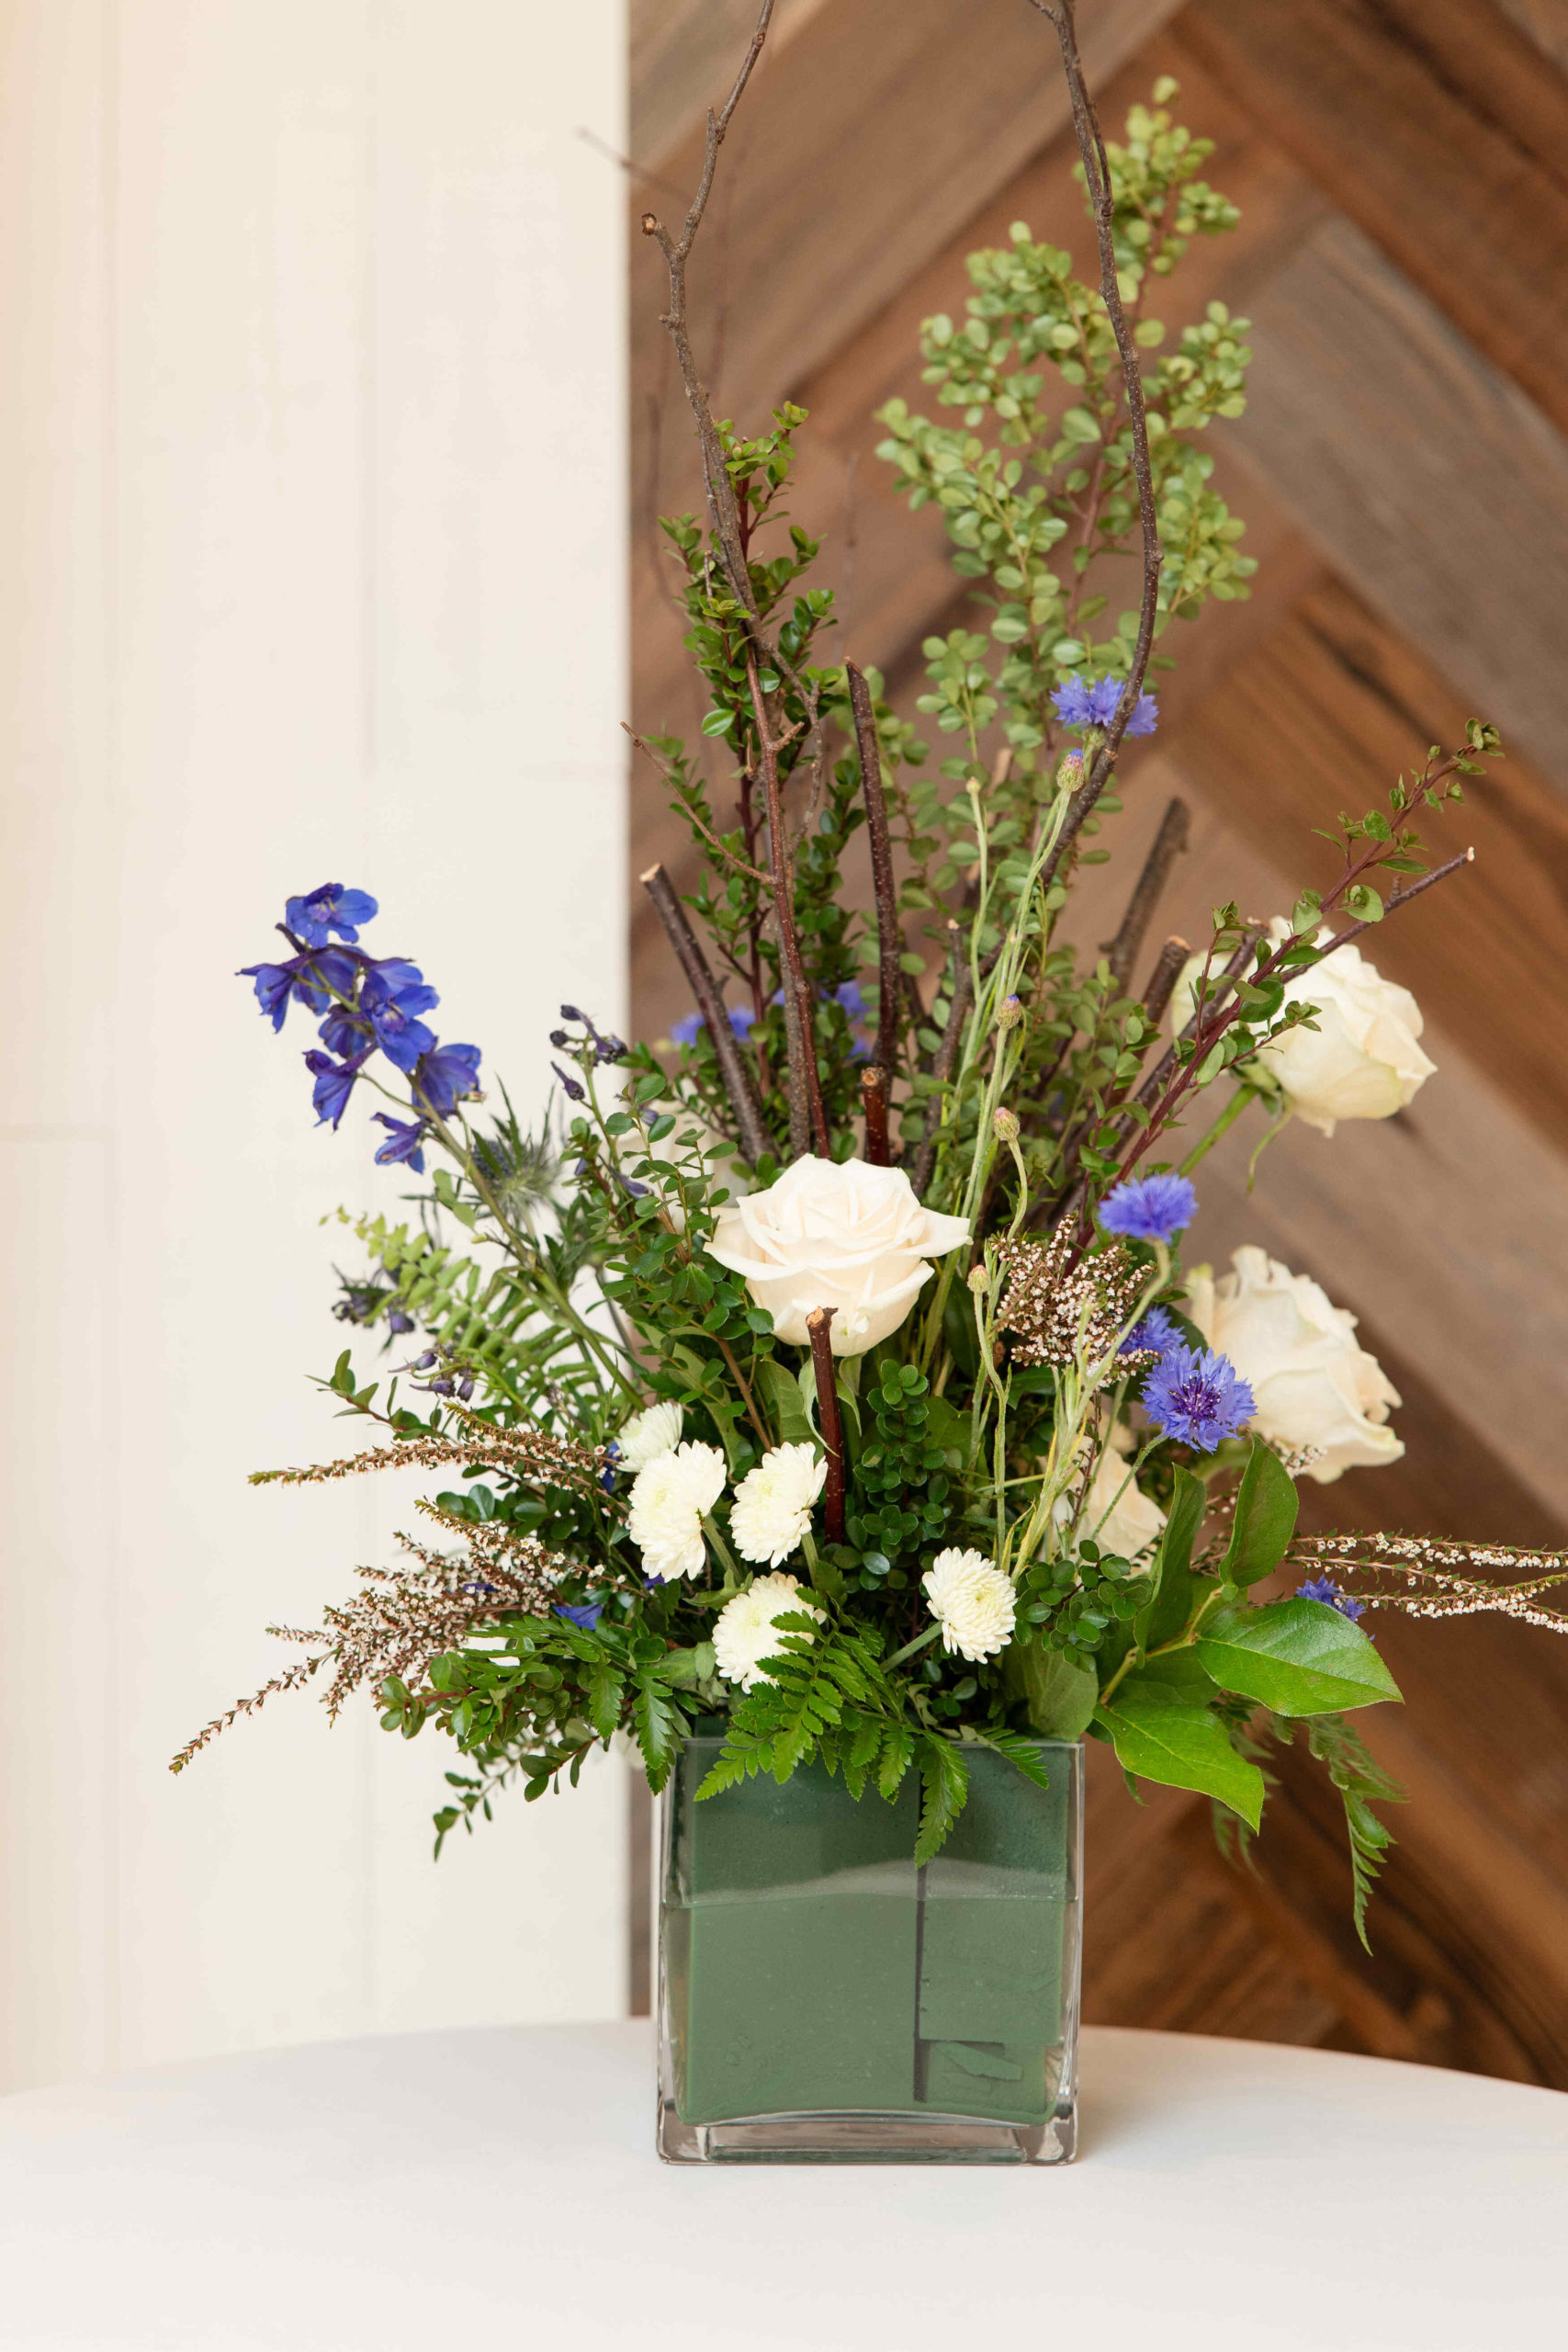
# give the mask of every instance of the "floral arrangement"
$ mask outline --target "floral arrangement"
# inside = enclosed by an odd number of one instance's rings
[[[323,1386],[379,1441],[339,1464],[259,1475],[307,1482],[414,1462],[435,1477],[402,1559],[338,1609],[258,1699],[330,1669],[328,1707],[368,1687],[389,1731],[442,1730],[460,1754],[436,1842],[513,1780],[536,1798],[624,1733],[659,1790],[694,1728],[724,1736],[705,1792],[818,1759],[863,1802],[919,1776],[921,1859],[936,1852],[964,1803],[969,1756],[988,1746],[1038,1777],[1040,1738],[1107,1740],[1129,1774],[1208,1793],[1228,1842],[1258,1829],[1267,1743],[1301,1731],[1345,1799],[1357,1925],[1388,1832],[1371,1805],[1395,1795],[1347,1717],[1399,1693],[1362,1620],[1378,1608],[1439,1615],[1491,1608],[1562,1628],[1544,1599],[1568,1559],[1412,1537],[1298,1536],[1296,1486],[1395,1459],[1394,1389],[1318,1283],[1244,1246],[1224,1274],[1180,1262],[1204,1154],[1250,1105],[1321,1128],[1392,1114],[1430,1077],[1416,1003],[1365,957],[1369,937],[1469,858],[1430,861],[1420,833],[1500,746],[1483,723],[1337,830],[1328,871],[1269,922],[1221,907],[1202,951],[1145,942],[1185,822],[1170,810],[1107,950],[1087,958],[1065,942],[1063,910],[1117,816],[1121,745],[1158,727],[1155,677],[1206,601],[1247,594],[1241,526],[1212,488],[1206,435],[1244,406],[1247,326],[1215,304],[1171,342],[1146,305],[1196,235],[1225,234],[1238,215],[1199,175],[1211,147],[1171,119],[1168,81],[1108,146],[1089,107],[1067,6],[1044,8],[1061,37],[1099,261],[1096,285],[1019,225],[1004,249],[973,254],[966,318],[928,320],[921,342],[936,416],[889,405],[882,451],[911,503],[941,507],[977,623],[929,641],[921,713],[952,751],[924,775],[925,746],[835,643],[832,592],[809,581],[818,545],[784,516],[801,411],[786,406],[753,438],[714,418],[685,334],[685,275],[725,133],[767,31],[770,4],[709,143],[703,182],[679,234],[644,220],[668,267],[667,315],[703,452],[708,511],[664,525],[707,703],[700,756],[673,735],[639,742],[692,834],[699,878],[683,896],[660,866],[643,877],[694,1001],[669,1039],[629,1046],[568,1005],[553,1035],[559,1095],[538,1134],[486,1096],[479,1048],[437,1038],[437,994],[415,964],[363,946],[375,899],[332,883],[286,906],[287,956],[245,967],[275,1031],[296,1006],[318,1030],[305,1057],[317,1119],[336,1130],[361,1089],[378,1098],[376,1161],[429,1180],[407,1220],[358,1219],[368,1262],[334,1311],[397,1361],[367,1379],[346,1347]],[[844,859],[863,827],[874,903],[863,914],[844,888]],[[1142,600],[1113,615],[1101,584],[1134,562]]]

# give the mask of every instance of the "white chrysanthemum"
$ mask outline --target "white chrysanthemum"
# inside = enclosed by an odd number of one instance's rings
[[[735,1548],[747,1562],[777,1568],[798,1546],[810,1527],[812,1510],[826,1479],[827,1463],[808,1442],[789,1443],[769,1452],[737,1488],[731,1514],[731,1532]]]
[[[681,1441],[683,1424],[683,1408],[679,1402],[660,1401],[632,1417],[622,1429],[615,1442],[618,1453],[617,1468],[635,1476],[664,1453],[673,1451]]]
[[[775,1573],[755,1578],[749,1589],[730,1600],[716,1619],[712,1635],[719,1674],[744,1690],[750,1690],[759,1679],[769,1679],[760,1672],[762,1661],[778,1654],[780,1637],[773,1631],[778,1617],[803,1612],[821,1621],[825,1612],[801,1597],[798,1580],[789,1574]]]
[[[1015,1619],[1015,1598],[1011,1581],[977,1550],[950,1548],[941,1552],[921,1581],[932,1612],[942,1628],[943,1648],[976,1663],[1001,1652],[1011,1638]]]
[[[706,1559],[701,1520],[716,1505],[725,1484],[726,1466],[723,1453],[714,1446],[687,1442],[658,1456],[636,1477],[629,1500],[628,1532],[640,1550],[648,1574],[665,1578],[700,1576]]]

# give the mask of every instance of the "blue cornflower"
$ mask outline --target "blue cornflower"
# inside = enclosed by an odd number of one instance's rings
[[[840,984],[831,993],[831,998],[844,1012],[852,1023],[863,1021],[867,1016],[868,1008],[862,989],[856,980],[851,979]]]
[[[1197,1208],[1196,1192],[1189,1180],[1178,1174],[1166,1173],[1125,1181],[1112,1190],[1100,1205],[1099,1219],[1106,1232],[1148,1242],[1167,1242],[1191,1222]]]
[[[1108,729],[1113,721],[1127,682],[1112,675],[1087,682],[1077,673],[1054,692],[1053,700],[1059,721],[1066,726]],[[1158,718],[1157,698],[1145,692],[1139,695],[1124,733],[1133,738],[1155,733]]]
[[[315,1081],[312,1092],[312,1107],[318,1114],[317,1124],[329,1123],[336,1131],[357,1078],[372,1048],[367,1047],[352,1060],[337,1061],[329,1054],[313,1048],[302,1056]]]
[[[700,1012],[694,1011],[671,1025],[670,1035],[672,1043],[688,1047],[694,1046],[700,1031],[705,1027],[705,1018]],[[756,1015],[749,1007],[727,1007],[730,1028],[737,1037],[745,1040],[755,1022]]]
[[[434,1050],[437,1042],[434,1033],[418,1016],[439,1004],[439,994],[426,984],[414,966],[400,962],[369,969],[360,992],[360,1010],[369,1017],[378,1044],[396,1068],[406,1075],[412,1072],[421,1055]]]
[[[321,887],[307,896],[288,899],[285,907],[287,926],[310,949],[324,947],[333,931],[348,944],[357,944],[358,926],[372,920],[378,911],[378,901],[367,893],[333,883]]]
[[[581,1630],[592,1631],[603,1613],[604,1603],[581,1604],[555,1604],[554,1613],[568,1621]]]
[[[1086,726],[1093,723],[1089,689],[1079,675],[1075,673],[1055,690],[1052,697],[1058,721],[1066,726]]]
[[[1157,698],[1148,692],[1140,693],[1124,733],[1130,738],[1145,737],[1155,734],[1158,720]]]
[[[1086,698],[1091,723],[1100,728],[1109,728],[1118,709],[1124,688],[1124,682],[1112,676],[1097,679],[1088,687]]]
[[[389,1129],[389,1138],[375,1152],[375,1162],[378,1165],[405,1163],[416,1173],[423,1173],[424,1162],[422,1146],[427,1125],[423,1118],[412,1124],[400,1122],[384,1113],[375,1113],[372,1117]]]
[[[446,1117],[453,1112],[459,1098],[476,1091],[481,1052],[477,1046],[464,1044],[438,1045],[423,1056],[414,1073],[413,1083],[417,1097],[437,1116]]]
[[[1255,1411],[1254,1393],[1225,1356],[1183,1345],[1170,1349],[1146,1378],[1142,1394],[1145,1410],[1165,1436],[1185,1442],[1204,1453],[1213,1453],[1223,1439],[1234,1436]]]
[[[1168,1310],[1157,1305],[1148,1309],[1121,1344],[1117,1353],[1125,1354],[1152,1350],[1162,1355],[1172,1347],[1182,1343],[1180,1329]]]
[[[1342,1590],[1332,1577],[1325,1576],[1308,1581],[1296,1589],[1296,1596],[1330,1606],[1352,1622],[1359,1620],[1364,1612],[1364,1604]]]

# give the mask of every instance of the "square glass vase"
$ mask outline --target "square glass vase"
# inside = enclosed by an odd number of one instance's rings
[[[858,1801],[818,1763],[781,1783],[762,1775],[695,1801],[723,1741],[697,1736],[685,1742],[657,1813],[658,2153],[669,2163],[859,2163],[1062,2164],[1075,2154],[1082,1831],[1082,1743],[1037,1741],[1049,1785],[1042,1789],[996,1750],[969,1747],[969,1798],[944,1848],[923,1868],[914,1862],[919,1797],[913,1770],[892,1804],[871,1789]]]

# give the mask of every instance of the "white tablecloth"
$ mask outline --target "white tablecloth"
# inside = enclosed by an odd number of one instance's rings
[[[116,2352],[400,2352],[403,2346],[725,2352],[1563,2352],[1568,2344],[1568,2096],[1391,2062],[1242,2042],[1104,2029],[1086,2035],[1080,2161],[1061,2169],[663,2167],[655,2160],[646,2025],[487,2030],[335,2043],[167,2069],[0,2099],[0,2346]]]

